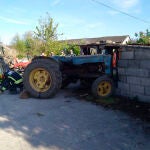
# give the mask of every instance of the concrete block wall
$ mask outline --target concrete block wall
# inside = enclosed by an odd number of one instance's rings
[[[118,84],[117,95],[125,96],[128,97],[133,98],[137,97],[140,101],[143,101],[150,102],[150,46],[125,46],[122,48],[122,52],[120,54],[120,59],[118,63],[118,68],[119,80]]]

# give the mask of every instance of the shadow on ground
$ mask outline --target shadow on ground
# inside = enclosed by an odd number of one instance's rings
[[[1,149],[9,150],[11,149],[20,150],[79,150],[97,150],[104,149],[108,150],[113,149],[113,150],[118,149],[126,150],[127,149],[137,150],[137,148],[141,149],[148,150],[150,146],[149,144],[145,145],[147,144],[150,138],[149,129],[149,124],[141,122],[141,120],[148,122],[149,120],[148,116],[149,112],[149,105],[136,103],[131,103],[120,100],[120,98],[112,98],[106,101],[101,102],[94,99],[88,91],[84,89],[77,87],[72,88],[67,88],[63,91],[62,89],[54,98],[47,100],[39,100],[30,98],[26,100],[21,100],[18,95],[12,95],[8,94],[0,95],[0,141]],[[113,110],[118,110],[136,118],[141,119],[139,120],[133,119],[124,114]],[[136,113],[137,109],[140,112]]]
[[[137,98],[132,99],[124,97],[118,96],[113,96],[108,98],[102,99],[95,99],[92,95],[90,89],[89,89],[82,87],[78,86],[74,88],[75,87],[69,86],[73,88],[69,89],[71,90],[72,94],[73,95],[77,98],[81,100],[89,101],[97,105],[103,106],[103,107],[107,109],[118,110],[122,112],[124,112],[129,115],[135,118],[141,119],[143,121],[150,122],[150,103],[146,102],[139,101]]]

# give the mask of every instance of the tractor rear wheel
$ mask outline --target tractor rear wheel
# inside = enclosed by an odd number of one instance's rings
[[[25,70],[24,75],[24,86],[27,91],[32,96],[36,98],[49,98],[55,95],[58,90],[61,86],[61,74],[57,67],[55,67],[55,64],[52,64],[51,61],[48,61],[43,59],[43,60],[38,61],[34,61],[30,64],[29,64]]]
[[[35,57],[32,61],[33,62],[43,63],[48,64],[46,65],[54,69],[56,73],[58,84],[57,84],[59,89],[60,87],[61,89],[62,83],[62,75],[60,71],[60,62],[58,62],[52,58],[43,56],[37,56],[39,57]]]
[[[93,97],[100,98],[106,98],[112,95],[114,88],[113,81],[109,78],[106,76],[102,76],[104,77],[100,77],[95,80],[92,85],[92,94],[95,96]]]

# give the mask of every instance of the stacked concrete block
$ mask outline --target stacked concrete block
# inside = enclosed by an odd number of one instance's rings
[[[132,98],[136,98],[135,97],[142,101],[150,102],[150,47],[138,46],[124,46],[120,56],[120,59],[118,63],[118,71],[119,75],[118,90],[117,88],[118,93],[116,94]]]

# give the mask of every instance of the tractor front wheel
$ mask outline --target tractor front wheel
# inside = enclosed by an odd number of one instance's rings
[[[106,76],[102,77],[100,77],[95,80],[92,85],[92,94],[95,96],[93,97],[100,98],[106,98],[112,95],[114,89],[113,82],[111,79]]]

